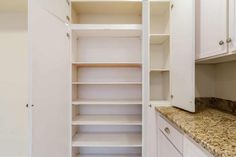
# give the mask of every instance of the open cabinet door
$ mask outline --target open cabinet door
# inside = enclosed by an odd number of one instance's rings
[[[171,59],[170,63],[171,73],[171,103],[172,105],[183,109],[191,112],[195,112],[195,101],[194,103],[195,95],[194,87],[195,83],[195,0],[172,0],[172,4],[171,19],[172,20],[171,25],[171,36],[172,34],[171,43]]]
[[[29,43],[30,77],[30,100],[29,105],[31,110],[30,119],[31,123],[30,152],[30,157],[68,157],[69,155],[69,106],[69,61],[69,38],[67,37],[68,27],[63,20],[42,7],[36,0],[31,0],[29,4]],[[63,5],[59,3],[55,3],[54,6]]]

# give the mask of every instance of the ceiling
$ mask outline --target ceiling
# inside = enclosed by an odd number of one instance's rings
[[[26,0],[0,0],[0,12],[25,12],[27,11],[27,7],[28,1]]]

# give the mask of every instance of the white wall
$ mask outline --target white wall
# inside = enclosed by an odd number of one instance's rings
[[[236,62],[228,62],[230,63],[225,63],[217,64],[216,67],[216,79],[215,81],[216,85],[216,89],[215,94],[217,98],[220,98],[229,100],[236,101]]]
[[[27,36],[27,15],[24,13],[0,13],[0,157],[27,157],[27,110],[25,106],[27,102]]]

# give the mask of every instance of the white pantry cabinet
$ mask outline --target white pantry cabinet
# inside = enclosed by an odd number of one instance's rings
[[[86,0],[57,1],[51,0],[30,0],[29,5],[30,70],[30,86],[31,132],[30,157],[152,157],[157,155],[156,146],[156,130],[155,105],[172,105],[194,112],[194,40],[194,0],[160,0],[156,1],[126,0],[115,1],[111,0],[98,0],[94,1]],[[182,18],[186,19],[184,23],[178,21]]]

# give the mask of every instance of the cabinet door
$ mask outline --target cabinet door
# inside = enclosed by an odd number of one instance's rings
[[[231,39],[231,42],[229,42],[229,52],[232,53],[236,53],[236,1],[234,0],[229,0],[229,39]]]
[[[196,53],[197,59],[200,59],[208,57],[214,57],[214,56],[222,54],[227,53],[227,45],[226,41],[227,35],[227,0],[198,0],[196,1],[197,25],[197,33],[197,55]]]
[[[70,4],[70,0],[32,0],[33,3],[37,3],[42,9],[50,13],[51,14],[52,14],[61,20],[65,22],[66,21],[68,20],[67,17],[68,16],[70,15],[69,9]]]
[[[194,77],[195,69],[195,4],[195,0],[172,0],[173,6],[171,13],[171,55],[170,68],[171,72],[170,76],[171,86],[171,104],[180,108],[193,112],[195,111],[194,98],[195,100],[194,89],[194,85],[195,75]],[[184,22],[179,21],[182,19]]]
[[[158,157],[182,157],[182,156],[172,144],[167,138],[161,131],[159,131],[158,148]]]
[[[40,7],[35,1],[31,1],[29,8],[29,43],[30,47],[29,51],[30,57],[30,106],[33,105],[31,108],[31,136],[30,157],[69,157],[69,96],[69,81],[68,76],[69,68],[69,40],[66,35],[67,31],[67,26],[59,19]]]

